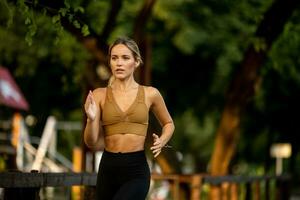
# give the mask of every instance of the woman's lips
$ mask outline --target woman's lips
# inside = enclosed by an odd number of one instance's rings
[[[124,69],[117,69],[115,70],[117,73],[121,73],[125,71]]]
[[[125,70],[121,69],[117,69],[119,70],[115,70],[115,74],[118,75],[122,75],[122,77],[125,73]]]

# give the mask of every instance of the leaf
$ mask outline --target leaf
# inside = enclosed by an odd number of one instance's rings
[[[28,33],[30,32],[28,32],[25,37],[25,39],[26,43],[30,46],[32,46],[32,44],[33,42],[31,41],[33,41],[32,38],[32,36]]]
[[[78,6],[74,8],[74,11],[76,12],[80,11],[78,12],[84,13],[85,11],[83,7],[79,6]]]
[[[74,15],[70,14],[69,14],[68,18],[69,22],[72,22],[74,17]]]
[[[79,29],[81,27],[80,23],[76,20],[74,20],[73,23],[74,26]]]
[[[60,15],[56,15],[52,17],[52,23],[54,24],[58,22],[59,20],[60,22]]]
[[[88,36],[90,34],[88,26],[86,24],[82,26],[81,31],[83,35],[84,36]]]
[[[38,0],[34,0],[33,2],[34,6],[37,6],[38,4]]]
[[[70,9],[71,5],[70,7],[70,4],[68,0],[65,0],[64,2],[64,6],[65,5],[67,9]]]
[[[31,37],[32,37],[36,34],[37,28],[37,26],[35,25],[30,25],[29,28],[29,32],[28,32]]]
[[[254,49],[257,51],[255,52],[264,51],[267,49],[266,41],[262,38],[259,38],[257,37],[253,39],[253,43]]]
[[[56,36],[54,40],[54,44],[57,45],[58,45],[59,41],[60,41],[60,37],[58,36]]]
[[[67,13],[69,10],[66,8],[60,8],[58,12],[62,15],[61,16],[65,17]]]
[[[42,9],[42,13],[45,17],[47,14],[47,9],[45,8]]]
[[[184,28],[180,29],[173,39],[176,46],[183,52],[187,54],[192,54],[195,50],[196,46],[207,38],[207,35],[204,33],[198,30],[198,28],[194,26],[190,25],[186,25]]]
[[[27,25],[31,23],[31,20],[28,16],[25,20],[25,24]]]

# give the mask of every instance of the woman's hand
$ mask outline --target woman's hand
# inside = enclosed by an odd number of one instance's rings
[[[89,93],[86,99],[84,106],[86,114],[89,120],[90,119],[91,121],[95,120],[97,113],[99,110],[98,106],[97,106],[93,96],[93,94],[90,90]]]
[[[149,149],[151,149],[154,155],[154,157],[157,157],[161,152],[163,146],[162,141],[159,136],[153,133],[153,146]]]

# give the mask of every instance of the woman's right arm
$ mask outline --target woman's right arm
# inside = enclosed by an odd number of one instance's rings
[[[101,137],[103,134],[101,122],[100,118],[101,114],[101,109],[100,105],[104,95],[103,94],[103,88],[99,88],[91,92],[91,90],[87,96],[84,106],[85,111],[87,118],[87,120],[84,132],[84,141],[85,143],[89,148],[96,149],[103,145],[103,140]]]

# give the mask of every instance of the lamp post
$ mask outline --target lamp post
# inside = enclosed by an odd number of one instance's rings
[[[282,173],[283,164],[282,162],[283,158],[289,158],[291,156],[292,148],[290,143],[273,143],[270,149],[271,158],[272,157],[276,158],[276,175],[281,175]]]

